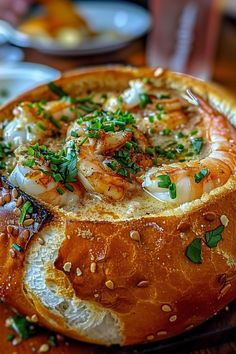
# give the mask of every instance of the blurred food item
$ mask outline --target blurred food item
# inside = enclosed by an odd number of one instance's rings
[[[73,47],[80,44],[86,39],[95,36],[96,34],[90,27],[86,20],[76,11],[72,3],[68,0],[41,0],[39,1],[43,6],[44,14],[30,18],[25,21],[19,26],[19,30],[29,35],[44,41],[55,41],[64,46]]]

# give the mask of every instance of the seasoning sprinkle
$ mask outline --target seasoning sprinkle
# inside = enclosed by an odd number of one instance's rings
[[[12,246],[12,248],[18,252],[23,252],[23,248],[18,244],[17,243],[13,243]]]
[[[30,201],[26,201],[23,205],[21,209],[21,213],[19,217],[19,225],[23,225],[24,220],[28,210],[31,206],[31,202]]]
[[[105,285],[108,289],[113,290],[114,288],[114,284],[112,280],[107,280],[105,283]]]
[[[199,172],[194,175],[195,183],[200,183],[204,177],[205,178],[209,173],[209,169],[207,168],[205,168],[203,169]]]
[[[222,240],[222,231],[223,233],[225,226],[223,225],[221,225],[216,228],[216,229],[208,231],[205,233],[205,237],[206,245],[210,248],[215,248],[217,246],[218,242]]]
[[[202,247],[201,242],[201,238],[196,238],[187,246],[185,254],[188,259],[192,262],[196,264],[200,264],[202,263],[201,254]]]

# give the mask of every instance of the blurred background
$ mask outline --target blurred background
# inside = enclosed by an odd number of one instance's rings
[[[212,80],[224,86],[236,94],[236,0],[158,0],[112,1],[30,0],[0,0],[0,103],[26,89],[39,83],[48,81],[57,77],[61,72],[86,66],[108,64],[119,64],[139,66],[146,65],[165,67],[199,77],[204,80]]]

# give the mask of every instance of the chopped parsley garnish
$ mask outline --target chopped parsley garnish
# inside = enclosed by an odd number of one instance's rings
[[[169,94],[160,94],[156,97],[159,99],[170,99],[171,97],[171,95]]]
[[[6,168],[6,164],[5,160],[9,157],[13,155],[12,146],[11,148],[11,143],[0,142],[0,169],[4,169]]]
[[[175,199],[177,194],[176,191],[176,184],[172,182],[168,174],[164,174],[166,175],[161,175],[157,176],[158,180],[158,187],[163,188],[168,188],[169,190],[169,194],[171,199]]]
[[[203,144],[203,138],[199,137],[201,138],[195,138],[191,140],[191,143],[195,152],[195,153],[199,154],[201,151]]]
[[[160,131],[160,135],[169,135],[171,131],[170,129],[164,129]]]
[[[139,100],[140,108],[142,108],[142,109],[146,107],[148,103],[151,103],[151,100],[149,95],[145,93],[141,93],[139,96]]]
[[[164,111],[164,106],[162,104],[158,103],[157,105],[156,103],[156,109],[161,110],[159,111]]]
[[[113,161],[110,161],[105,164],[114,171],[116,171],[117,167],[117,163]]]
[[[179,139],[183,138],[185,136],[182,132],[178,132],[177,134],[176,132],[176,138]]]
[[[19,225],[23,225],[23,222],[28,211],[31,206],[31,202],[30,201],[26,201],[23,205],[21,209],[21,211],[18,222],[19,222]]]
[[[196,183],[200,183],[204,177],[206,177],[208,175],[209,171],[207,168],[202,169],[200,172],[199,172],[194,175],[194,178]]]
[[[47,149],[46,145],[41,145],[37,144],[33,145],[28,148],[28,154],[33,157],[24,160],[24,165],[30,167],[37,166],[41,167],[38,165],[37,158],[44,159],[48,164],[50,170],[45,170],[41,168],[39,170],[45,174],[52,177],[55,182],[60,182],[64,185],[67,190],[73,191],[74,189],[70,183],[76,182],[77,178],[77,152],[75,149],[73,142],[70,147],[66,150],[62,150],[56,153],[51,150]],[[65,190],[58,188],[57,190],[59,194],[63,194]]]
[[[158,183],[158,187],[163,188],[169,188],[169,187],[171,184],[172,183],[170,178],[168,174],[164,174],[166,175],[161,175],[157,176],[158,180],[159,180]]]
[[[176,184],[175,183],[171,183],[169,187],[169,192],[171,199],[175,199],[176,197]]]
[[[202,249],[201,238],[196,238],[187,246],[185,254],[190,261],[196,264],[200,264],[202,263],[201,254]]]
[[[62,195],[66,192],[60,187],[59,188],[58,186],[57,191],[60,195]]]
[[[50,82],[48,85],[49,89],[56,95],[61,98],[67,96],[67,95],[63,89],[59,86],[54,83],[55,82]]]
[[[216,228],[216,229],[208,231],[205,234],[205,239],[206,243],[209,248],[215,248],[217,246],[218,242],[222,240],[222,232],[223,232],[225,227],[222,225],[221,225]]]
[[[23,248],[18,244],[17,243],[13,243],[12,246],[12,248],[18,252],[23,252]]]
[[[196,129],[190,131],[190,136],[193,136],[197,134],[198,132],[198,130]]]
[[[36,327],[31,323],[26,320],[26,318],[20,315],[16,315],[12,317],[12,323],[11,327],[19,336],[22,340],[25,340],[36,334]]]

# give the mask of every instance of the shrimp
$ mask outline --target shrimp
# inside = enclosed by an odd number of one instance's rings
[[[134,189],[134,185],[129,182],[122,177],[113,172],[106,164],[106,160],[96,155],[92,147],[82,146],[79,153],[78,161],[77,165],[78,171],[78,176],[81,182],[87,191],[90,192],[101,194],[106,197],[110,200],[122,200],[127,192]]]
[[[116,110],[122,105],[122,108],[127,109],[133,108],[134,107],[138,105],[140,100],[140,94],[148,92],[149,86],[146,84],[141,80],[137,79],[138,80],[131,80],[129,83],[129,88],[128,88],[121,94],[119,99],[117,96],[112,96],[108,98],[103,109],[114,112]]]
[[[3,132],[3,136],[5,141],[11,143],[13,147],[17,147],[23,144],[28,142],[32,143],[41,140],[46,137],[51,135],[53,128],[57,128],[60,129],[62,124],[61,117],[65,116],[69,119],[75,119],[75,112],[71,108],[71,104],[65,101],[52,101],[42,104],[41,102],[33,104],[25,102],[15,108],[13,112],[15,118],[7,124]]]
[[[61,207],[68,205],[74,205],[80,201],[82,194],[82,188],[78,184],[74,183],[73,184],[74,191],[72,192],[63,187],[60,182],[55,182],[52,177],[44,173],[38,168],[32,168],[23,165],[23,164],[20,160],[11,173],[9,177],[9,181],[14,185],[19,187],[27,193],[53,205]],[[63,190],[63,194],[57,191]]]
[[[199,198],[205,193],[209,193],[212,190],[225,184],[233,173],[236,171],[236,147],[235,149],[236,133],[230,126],[225,117],[216,112],[205,102],[201,98],[190,93],[192,98],[196,101],[199,106],[200,113],[202,113],[202,123],[205,135],[209,145],[210,151],[209,155],[199,160],[184,162],[180,162],[151,168],[144,176],[142,185],[143,189],[157,199],[167,202],[172,202],[178,204],[186,203]]]

